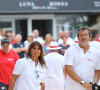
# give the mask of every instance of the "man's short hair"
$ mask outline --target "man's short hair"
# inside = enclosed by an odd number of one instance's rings
[[[77,37],[79,37],[79,33],[81,30],[85,31],[83,30],[88,30],[90,38],[92,36],[89,28],[87,27],[82,27],[78,29]]]
[[[92,28],[90,28],[90,31],[92,35],[91,39],[92,37],[92,39],[95,38],[98,33],[99,35],[99,33],[98,29]]]
[[[1,40],[1,45],[6,43],[10,44],[10,40],[6,38],[5,38]]]

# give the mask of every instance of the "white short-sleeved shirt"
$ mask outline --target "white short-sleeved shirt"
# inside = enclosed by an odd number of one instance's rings
[[[35,63],[32,59],[22,58],[24,59],[20,59],[16,62],[15,67],[13,73],[13,74],[18,75],[19,75],[19,76],[16,81],[14,88],[14,90],[41,90],[40,83],[43,82],[44,74],[44,72],[45,68],[42,68],[39,62],[38,63],[36,69],[35,67]],[[36,74],[35,70],[37,70],[39,75],[39,78],[37,78],[37,74]]]
[[[47,69],[45,75],[46,80],[47,78],[51,78],[57,80],[63,80],[64,78],[63,67],[64,69],[65,61],[64,56],[61,55],[55,52],[54,52],[47,54],[44,58],[46,63]]]
[[[84,52],[82,48],[80,48],[79,44],[77,45],[75,45],[69,48],[65,53],[65,63],[66,65],[70,65],[73,66],[73,69],[79,77],[83,80],[87,82],[92,82],[93,80],[94,75],[94,71],[100,69],[100,66],[98,62],[99,62],[99,55],[98,51],[94,48],[90,46],[90,48],[84,55]],[[85,88],[84,88],[78,83],[73,80],[68,76],[66,80],[66,84],[65,84],[66,86],[66,90],[85,90]]]
[[[100,42],[96,41],[91,41],[89,44],[94,47],[94,48],[98,50],[99,54],[100,52]],[[99,86],[100,84],[100,78],[98,84]],[[100,65],[100,60],[99,63]]]
[[[96,41],[93,41],[89,42],[90,46],[94,47],[96,49],[100,52],[100,42]]]
[[[65,61],[64,56],[59,54],[60,53],[54,52],[52,52],[48,54],[44,57],[46,64],[47,68],[45,72],[45,84],[46,82],[45,86],[45,90],[64,90],[64,82],[65,84],[64,79],[64,74],[63,70],[65,63]]]

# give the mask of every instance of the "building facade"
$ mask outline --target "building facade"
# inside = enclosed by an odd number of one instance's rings
[[[90,23],[86,23],[92,25],[91,23],[95,23],[100,12],[100,1],[94,0],[14,0],[7,0],[9,1],[4,0],[0,0],[0,28],[4,28],[6,30],[10,30],[15,33],[17,34],[18,33],[22,34],[23,38],[23,40],[25,40],[27,36],[31,33],[33,29],[39,29],[40,33],[40,36],[44,36],[43,37],[48,33],[52,34],[55,39],[57,39],[58,35],[58,31],[61,30],[69,30],[71,34],[71,37],[74,38],[75,36],[76,31],[74,30],[77,28],[74,28],[76,22],[82,23],[83,22],[87,22],[87,21]],[[90,22],[88,21],[92,21]],[[84,23],[83,25],[85,25]]]

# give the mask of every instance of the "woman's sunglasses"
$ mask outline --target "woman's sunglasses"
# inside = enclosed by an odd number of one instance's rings
[[[35,72],[37,76],[35,77],[39,78],[39,74],[37,70],[35,70]]]

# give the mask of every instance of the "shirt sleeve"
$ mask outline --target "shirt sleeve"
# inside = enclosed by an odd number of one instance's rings
[[[70,50],[66,50],[64,57],[65,57],[65,65],[69,65],[73,66],[73,55],[72,51],[74,50],[68,49]]]
[[[18,59],[20,60],[16,61],[15,68],[14,66],[13,74],[17,75],[21,74],[22,70],[23,70],[23,66],[24,62],[22,62],[22,59]]]

